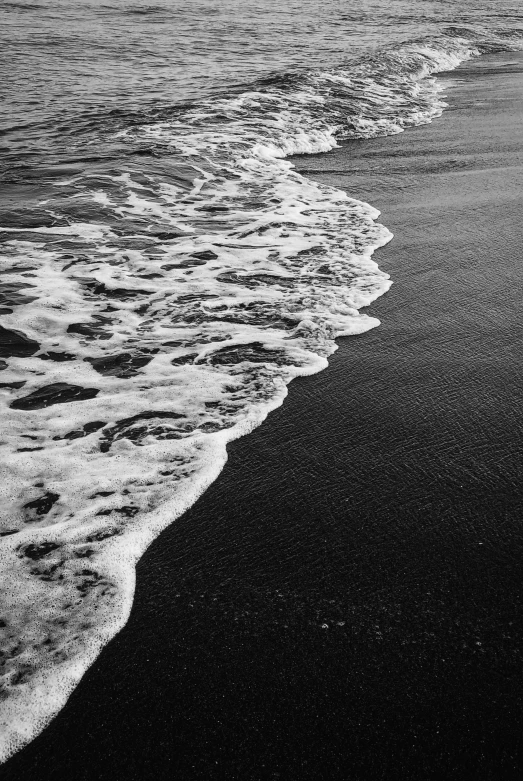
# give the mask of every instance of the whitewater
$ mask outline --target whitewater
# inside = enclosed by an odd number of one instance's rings
[[[152,111],[147,121],[126,114],[78,136],[73,162],[64,160],[42,197],[0,212],[1,265],[0,396],[3,411],[0,543],[2,666],[0,757],[2,761],[34,737],[62,707],[87,668],[127,620],[133,601],[136,561],[158,533],[191,506],[224,467],[228,442],[250,432],[284,401],[290,380],[325,369],[339,337],[360,334],[380,324],[363,310],[392,285],[371,256],[393,236],[376,221],[380,213],[370,205],[298,174],[287,158],[296,153],[326,153],[342,141],[397,133],[439,117],[445,106],[441,85],[434,76],[486,51],[520,46],[520,32],[452,28],[442,33],[380,48],[345,65],[257,78],[248,87]],[[122,155],[139,163],[118,165]]]

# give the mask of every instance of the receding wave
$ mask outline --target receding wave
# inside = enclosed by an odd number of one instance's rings
[[[81,152],[96,161],[87,169],[52,178],[49,197],[26,208],[0,211],[3,258],[0,279],[0,395],[2,400],[4,471],[0,492],[5,510],[0,526],[2,666],[0,758],[4,759],[39,732],[62,705],[100,649],[125,624],[132,602],[135,562],[152,539],[195,501],[225,465],[227,442],[257,426],[284,398],[291,378],[323,370],[339,336],[362,333],[379,322],[361,311],[390,287],[390,280],[371,259],[374,250],[392,238],[372,206],[297,174],[286,155],[329,151],[342,138],[386,135],[432,120],[445,106],[432,75],[500,43],[501,37],[449,35],[390,47],[342,68],[270,78],[241,93],[167,111],[146,125],[137,121],[77,142]],[[121,157],[97,156],[101,142]]]

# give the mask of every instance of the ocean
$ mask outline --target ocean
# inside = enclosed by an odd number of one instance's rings
[[[354,336],[364,351],[366,332],[380,324],[367,307],[389,290],[392,281],[371,256],[393,238],[373,205],[346,191],[297,172],[289,156],[326,153],[349,140],[373,140],[432,122],[446,105],[436,74],[482,54],[522,50],[523,15],[513,3],[419,2],[241,4],[4,3],[4,116],[2,120],[0,234],[2,244],[0,354],[2,413],[1,630],[3,659],[0,756],[4,760],[34,738],[57,714],[100,651],[127,622],[133,601],[136,562],[158,533],[188,510],[224,469],[228,443],[250,432],[284,402],[290,380],[326,369],[339,337]]]

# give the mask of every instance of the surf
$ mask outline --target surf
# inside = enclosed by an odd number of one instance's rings
[[[114,120],[78,142],[79,152],[115,150],[85,168],[54,179],[45,198],[24,208],[1,212],[2,375],[3,457],[1,544],[3,667],[0,714],[3,731],[0,754],[3,760],[38,733],[66,701],[88,666],[129,617],[134,589],[134,565],[151,540],[185,511],[220,473],[226,461],[228,442],[251,431],[284,401],[291,379],[325,369],[339,337],[363,333],[380,322],[362,310],[387,291],[392,281],[376,265],[372,254],[392,238],[375,207],[298,174],[287,157],[299,153],[325,153],[344,139],[362,139],[399,132],[438,117],[446,106],[434,74],[451,68],[504,40],[452,33],[388,47],[345,66],[263,79],[241,92],[156,111],[149,121]]]

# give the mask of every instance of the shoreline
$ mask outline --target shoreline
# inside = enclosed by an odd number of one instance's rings
[[[521,652],[515,606],[522,541],[516,530],[521,497],[517,460],[518,338],[517,297],[519,268],[511,262],[499,278],[479,278],[490,265],[462,255],[479,234],[481,253],[488,254],[488,226],[508,236],[502,249],[513,262],[521,232],[517,222],[522,166],[508,140],[512,127],[517,137],[516,110],[507,105],[521,97],[523,55],[512,53],[470,61],[449,76],[466,80],[451,93],[462,98],[434,122],[395,136],[346,144],[325,156],[297,158],[299,172],[314,176],[382,209],[381,221],[396,234],[393,242],[374,256],[381,268],[391,273],[395,286],[369,309],[383,324],[370,333],[343,339],[326,372],[292,382],[286,402],[258,430],[229,446],[229,461],[219,479],[191,509],[153,543],[138,565],[138,586],[130,622],[100,656],[60,714],[36,740],[4,765],[5,779],[54,777],[49,762],[61,746],[60,768],[91,781],[103,766],[138,779],[154,760],[154,777],[213,778],[226,771],[229,778],[312,778],[326,762],[333,762],[331,778],[339,778],[351,762],[375,759],[374,771],[356,778],[391,778],[396,766],[381,767],[376,747],[386,745],[380,760],[401,763],[402,777],[431,777],[447,761],[447,778],[460,755],[479,774],[479,735],[493,774],[501,761],[505,780],[522,766],[515,756],[522,691],[516,684]],[[456,736],[454,755],[445,745],[468,721],[451,713],[450,693],[466,670],[472,682],[459,702],[473,727],[466,752]],[[475,119],[478,111],[493,124],[494,149],[488,151]],[[487,742],[501,712],[506,715],[497,735],[506,752],[503,760]],[[486,505],[492,513],[503,513],[503,536],[486,520]],[[489,718],[471,717],[488,696],[495,700]],[[516,68],[488,70],[495,59],[518,61]],[[476,393],[477,412],[461,396],[463,386]],[[445,253],[459,266],[449,287]],[[458,623],[469,615],[464,653]],[[440,203],[451,181],[455,187],[450,204]],[[494,676],[474,705],[472,692]],[[502,636],[510,654],[497,659]],[[90,756],[92,776],[78,772]],[[483,89],[496,108],[481,106]],[[455,230],[446,231],[449,216],[457,216]],[[482,174],[492,193],[477,188]],[[430,294],[440,305],[426,313]],[[458,506],[463,526],[451,522]],[[435,668],[429,686],[422,673]],[[471,462],[480,472],[481,482],[470,472]],[[500,213],[510,203],[513,219]],[[404,490],[407,476],[417,490]],[[351,739],[360,757],[350,757]],[[477,579],[468,584],[462,568]],[[414,316],[427,320],[420,331]],[[506,284],[514,282],[507,304]],[[50,776],[33,774],[46,766]],[[496,706],[494,682],[501,692]],[[107,703],[114,695],[114,714]],[[92,759],[95,744],[101,757]]]

